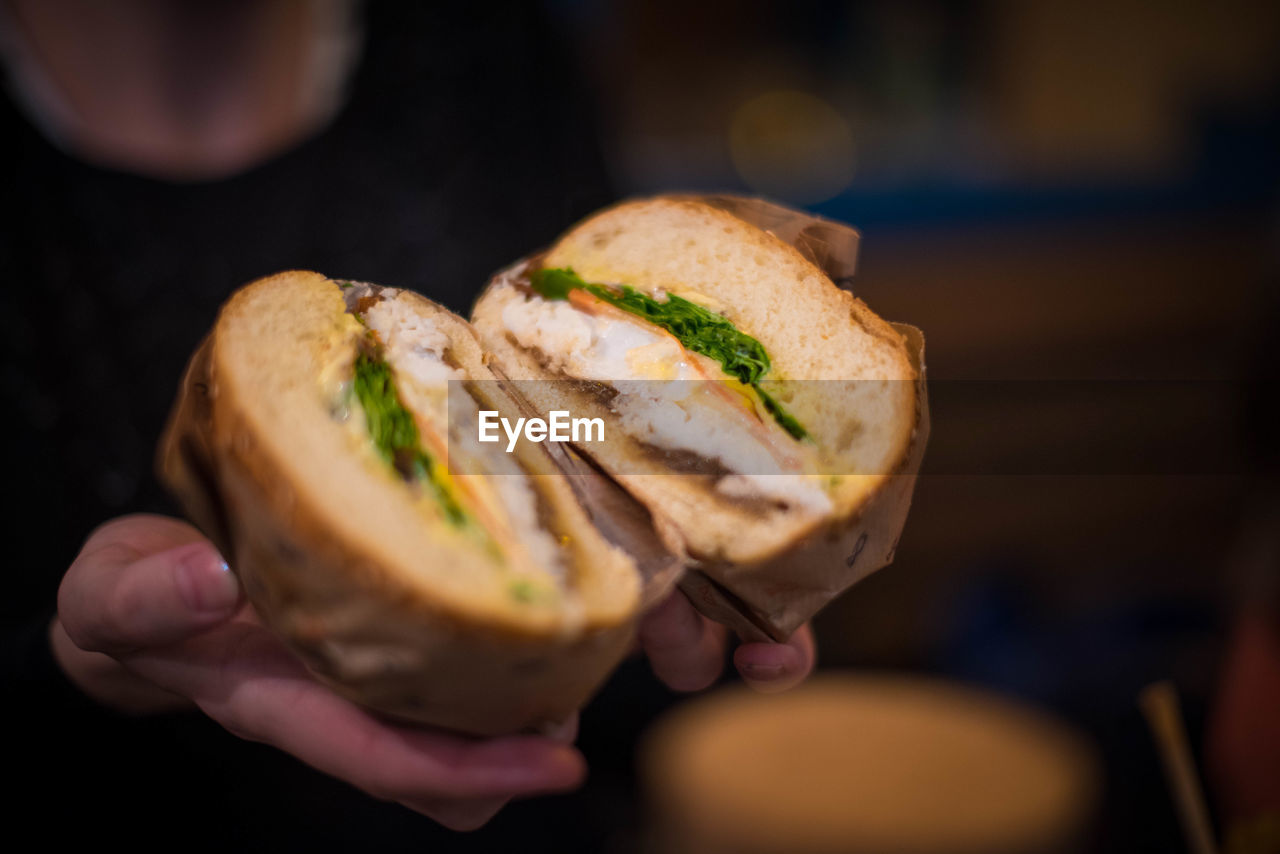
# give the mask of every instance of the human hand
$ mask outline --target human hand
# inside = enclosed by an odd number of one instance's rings
[[[51,636],[55,657],[69,677],[90,696],[121,711],[138,714],[194,705],[236,736],[277,747],[325,773],[351,783],[376,798],[396,801],[458,831],[480,827],[511,798],[576,788],[586,772],[582,756],[568,744],[576,733],[576,721],[552,737],[526,736],[476,739],[436,730],[395,725],[379,719],[321,685],[257,619],[216,549],[191,526],[168,517],[138,515],[112,520],[92,533],[62,581]]]
[[[639,641],[657,677],[675,691],[696,691],[708,687],[718,678],[723,668],[727,639],[727,629],[698,612],[683,593],[678,590],[643,617],[639,630]],[[748,642],[740,644],[734,652],[734,663],[746,683],[760,692],[773,693],[784,691],[802,682],[813,669],[815,661],[815,644],[810,626],[806,623],[785,643]]]

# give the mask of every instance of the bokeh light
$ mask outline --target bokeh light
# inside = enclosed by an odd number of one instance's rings
[[[778,90],[761,94],[745,102],[734,112],[729,129],[730,155],[740,178],[753,190],[761,194],[797,204],[813,204],[837,196],[849,185],[854,173],[854,137],[849,122],[830,104],[814,94],[795,90]]]

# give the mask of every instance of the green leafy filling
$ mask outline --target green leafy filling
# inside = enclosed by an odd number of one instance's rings
[[[807,432],[782,404],[759,385],[772,366],[769,357],[759,341],[739,331],[732,322],[702,306],[673,294],[661,302],[626,285],[617,290],[604,285],[586,282],[570,268],[553,268],[534,271],[531,276],[531,287],[546,299],[565,300],[573,289],[583,290],[614,306],[644,319],[669,331],[685,348],[719,361],[724,371],[755,390],[766,410],[787,433],[797,440],[809,438]]]
[[[511,581],[508,586],[508,593],[515,601],[523,603],[530,603],[535,601],[538,597],[538,589],[530,579],[519,578]]]
[[[433,491],[449,520],[460,528],[470,520],[432,458],[421,446],[420,436],[412,415],[404,406],[395,387],[390,366],[375,348],[361,348],[357,355],[354,367],[354,391],[366,416],[369,433],[380,456],[408,481],[424,483]]]

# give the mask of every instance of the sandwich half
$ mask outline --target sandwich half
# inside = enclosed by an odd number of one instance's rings
[[[223,550],[261,618],[287,642],[317,676],[351,699],[399,718],[490,735],[560,722],[585,702],[627,650],[640,604],[640,579],[632,559],[603,539],[547,456],[535,445],[509,453],[455,427],[476,409],[515,413],[517,404],[485,366],[477,339],[466,322],[417,294],[294,271],[253,282],[231,297],[190,366],[160,449],[160,472],[194,519]]]
[[[825,600],[838,562],[849,561],[853,543],[843,540],[891,479],[904,471],[921,422],[920,373],[902,332],[880,318],[787,242],[719,207],[691,197],[661,197],[618,204],[576,225],[546,252],[499,274],[478,300],[471,318],[494,364],[539,411],[561,409],[606,420],[605,441],[583,443],[577,449],[650,509],[660,530],[732,599],[753,584],[755,598],[809,597],[779,622],[763,621],[766,635],[783,637]],[[820,566],[797,566],[799,553],[820,559]],[[762,614],[770,605],[759,601],[747,610]]]

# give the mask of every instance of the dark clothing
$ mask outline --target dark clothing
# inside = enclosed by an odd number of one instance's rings
[[[174,512],[152,475],[153,450],[187,358],[233,288],[259,276],[294,267],[414,289],[464,313],[491,271],[542,245],[572,221],[610,200],[594,122],[562,45],[532,4],[467,4],[443,13],[431,3],[370,4],[364,51],[346,107],[318,137],[246,174],[216,182],[173,184],[87,166],[51,147],[9,100],[0,102],[0,135],[8,144],[10,169],[0,210],[0,274],[3,278],[4,469],[9,502],[3,515],[10,558],[3,601],[6,736],[20,746],[6,771],[19,796],[9,800],[7,836],[20,840],[33,823],[45,843],[121,842],[131,848],[272,850],[487,850],[516,834],[524,851],[570,849],[572,829],[545,838],[520,827],[522,813],[539,828],[562,807],[519,807],[480,835],[457,836],[400,807],[375,801],[267,747],[239,741],[196,713],[131,720],[111,714],[77,693],[52,663],[45,635],[59,579],[92,528],[113,516],[136,511]]]

